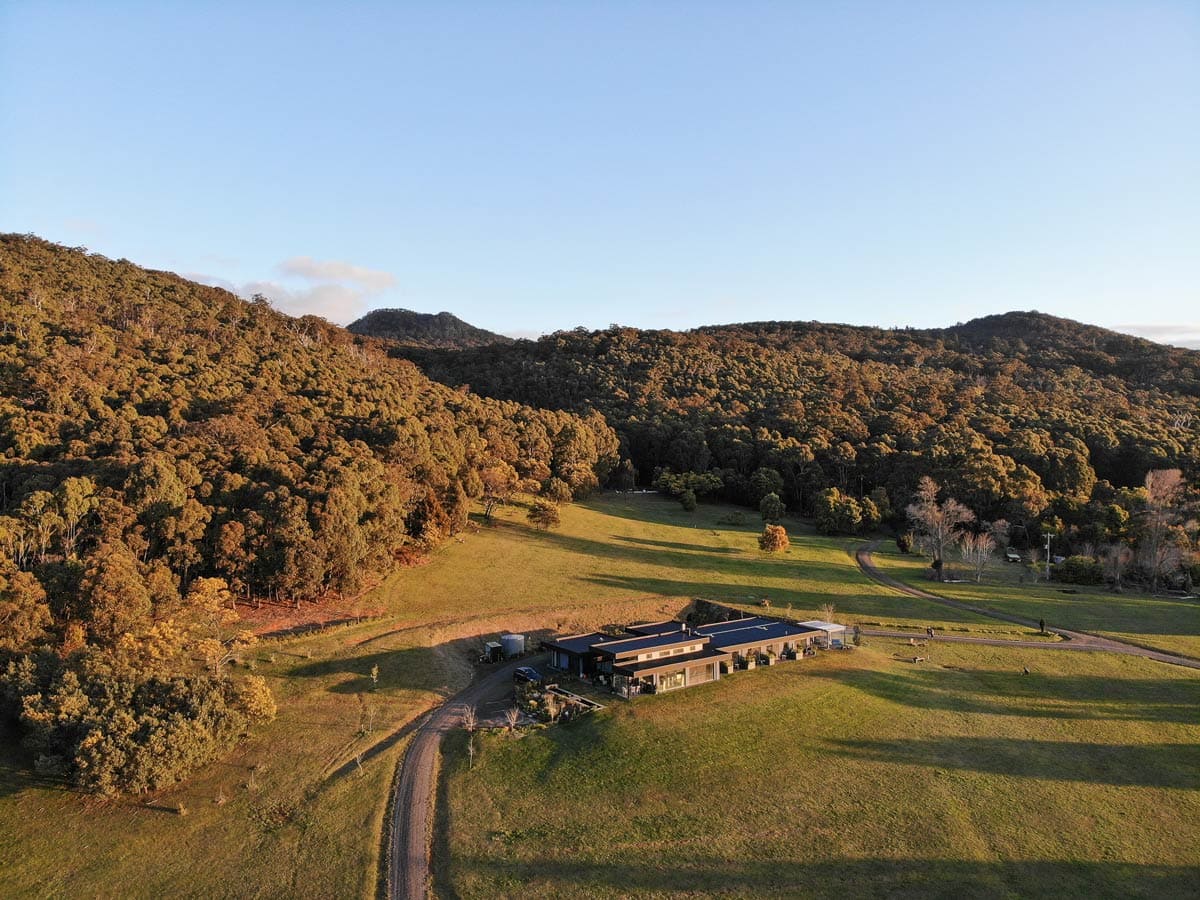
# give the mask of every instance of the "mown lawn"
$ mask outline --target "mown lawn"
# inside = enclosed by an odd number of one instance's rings
[[[875,640],[860,650],[738,674],[714,684],[613,705],[591,718],[522,736],[482,735],[473,770],[468,768],[462,733],[453,739],[442,785],[448,808],[438,824],[442,893],[464,897],[677,896],[713,892],[737,896],[894,897],[1194,897],[1200,871],[1200,721],[1200,678],[1190,671],[1134,658],[939,644],[920,667],[892,657],[904,645]]]
[[[926,580],[927,563],[920,556],[899,554],[893,546],[883,545],[873,556],[882,570],[912,585],[947,596],[1034,620],[1045,619],[1047,625],[1082,630],[1128,640],[1143,645],[1200,658],[1200,601],[1176,599],[1133,592],[1117,594],[1103,588],[1040,582],[1034,583],[1026,566],[995,562],[987,572],[981,585],[973,582],[940,584]]]

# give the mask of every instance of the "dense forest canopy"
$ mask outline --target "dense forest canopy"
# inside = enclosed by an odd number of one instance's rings
[[[513,343],[513,339],[472,325],[447,312],[432,314],[421,313],[405,309],[377,309],[349,324],[347,330],[356,334],[381,338],[416,347],[439,348],[456,348]]]
[[[930,476],[984,519],[1028,523],[1049,519],[1092,529],[1091,540],[1103,539],[1099,511],[1115,504],[1130,510],[1149,470],[1180,467],[1189,483],[1200,473],[1200,354],[1034,313],[1012,313],[939,330],[885,329],[813,323],[771,322],[709,327],[689,332],[647,331],[621,327],[555,333],[536,342],[452,351],[393,350],[419,362],[432,377],[491,396],[576,411],[599,409],[616,428],[641,484],[662,483],[662,472],[715,474],[719,480],[710,492],[754,507],[774,492],[793,510],[812,514],[819,495],[830,487],[862,498],[881,488],[891,509],[903,510],[922,476]]]
[[[233,625],[233,595],[300,600],[357,589],[398,555],[435,544],[465,524],[469,499],[548,487],[579,497],[600,486],[617,464],[618,438],[598,413],[579,415],[481,397],[432,382],[408,362],[389,358],[374,339],[357,337],[316,317],[289,318],[260,298],[248,303],[223,290],[23,235],[0,235],[0,655],[9,662],[0,697],[22,721],[44,767],[103,790],[154,786],[210,755],[248,720],[272,709],[260,683],[231,683],[220,664],[243,639]],[[142,751],[153,741],[178,765]]]

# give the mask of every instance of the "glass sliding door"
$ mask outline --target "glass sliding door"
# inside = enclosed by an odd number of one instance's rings
[[[681,669],[680,671],[659,675],[658,680],[658,690],[663,691],[667,691],[679,688],[685,687],[685,672]]]

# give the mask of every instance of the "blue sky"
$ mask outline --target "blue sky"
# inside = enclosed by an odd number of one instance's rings
[[[480,326],[514,334],[621,323],[665,328],[762,319],[812,319],[863,324],[937,326],[1013,309],[1035,309],[1180,343],[1200,343],[1200,5],[1193,2],[992,3],[516,2],[399,4],[28,2],[0,3],[0,226],[272,297],[286,311],[319,313],[341,324],[378,305],[451,311]]]

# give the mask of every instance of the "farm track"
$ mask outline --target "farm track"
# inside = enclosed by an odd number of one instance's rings
[[[1015,646],[1043,650],[1069,650],[1114,653],[1137,656],[1169,664],[1200,670],[1200,660],[1155,650],[1137,645],[1088,633],[1059,628],[1046,629],[1062,638],[1063,642],[1010,641],[993,639],[935,635],[933,640],[1001,646]],[[872,553],[878,541],[855,550],[856,563],[867,577],[898,592],[952,608],[1015,624],[1033,628],[1039,626],[1036,621],[949,598],[908,585],[882,572],[874,563]],[[897,632],[876,631],[864,629],[863,634],[907,638],[913,635]]]
[[[430,831],[435,797],[439,754],[443,736],[460,724],[464,707],[479,707],[509,694],[513,670],[530,662],[526,659],[505,663],[426,714],[411,732],[413,736],[399,765],[393,788],[388,846],[386,858],[388,897],[403,900],[426,900],[430,884]]]

